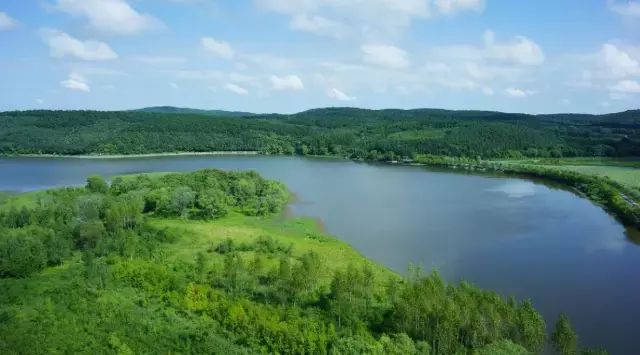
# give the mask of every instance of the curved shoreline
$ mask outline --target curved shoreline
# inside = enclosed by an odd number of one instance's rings
[[[60,158],[83,159],[116,159],[137,158],[183,156],[217,156],[232,155],[236,156],[247,155],[258,155],[263,153],[259,151],[213,151],[209,152],[173,152],[155,153],[133,154],[105,154],[75,155],[53,154],[12,154],[0,155],[6,157],[21,157],[44,158]]]
[[[477,161],[466,159],[453,159],[449,157],[433,156],[419,156],[413,160],[378,162],[379,163],[394,165],[435,166],[455,170],[482,171],[490,171],[521,176],[525,178],[539,178],[555,182],[575,191],[579,195],[602,207],[606,211],[610,213],[628,227],[640,228],[640,208],[638,192],[613,180],[599,176],[533,165],[521,164],[507,164],[497,161]],[[0,155],[10,157],[57,158],[84,159],[116,159],[162,157],[189,156],[232,156],[255,155],[283,155],[257,151],[213,151],[211,152],[174,152],[118,155],[68,155],[46,154],[28,154]],[[353,161],[368,162],[361,159],[353,159],[343,156],[327,156],[333,158],[338,158]],[[602,189],[593,188],[593,184],[599,184]],[[611,191],[616,191],[612,195]]]

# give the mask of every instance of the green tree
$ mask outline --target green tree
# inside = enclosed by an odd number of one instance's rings
[[[87,182],[86,186],[85,186],[88,191],[96,193],[107,193],[109,190],[109,186],[105,180],[101,177],[98,175],[92,175],[87,178]]]
[[[573,330],[569,321],[565,314],[561,313],[556,322],[555,330],[551,334],[551,343],[556,351],[561,355],[576,355],[578,352],[578,339],[577,335]]]

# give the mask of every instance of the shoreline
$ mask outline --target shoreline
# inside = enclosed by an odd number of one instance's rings
[[[378,161],[377,163],[393,165],[432,166],[454,170],[461,170],[483,172],[489,171],[509,175],[517,175],[524,178],[539,178],[557,183],[571,189],[579,196],[591,201],[616,217],[624,226],[640,228],[640,206],[636,200],[627,196],[635,195],[626,187],[607,178],[575,172],[557,170],[550,166],[540,166],[524,164],[506,164],[501,161],[485,161],[479,162],[459,160],[455,161],[447,160],[449,157],[431,156],[421,156],[414,160],[402,161]],[[214,151],[210,152],[177,152],[113,155],[68,155],[46,154],[28,154],[0,155],[10,157],[55,158],[80,159],[116,159],[185,156],[233,156],[266,155],[283,155],[281,154],[273,154],[257,151]],[[609,190],[615,191],[618,196],[614,197],[600,191],[594,193],[588,189],[588,185],[599,184]],[[352,159],[342,156],[329,156],[356,162],[372,162],[362,159]],[[312,158],[319,156],[308,156]]]
[[[181,156],[220,156],[231,155],[235,156],[252,155],[259,155],[264,153],[258,151],[213,151],[209,152],[174,152],[154,153],[132,154],[101,154],[79,155],[49,154],[8,154],[0,155],[0,157],[12,157],[35,158],[56,158],[79,159],[115,159],[138,158]]]

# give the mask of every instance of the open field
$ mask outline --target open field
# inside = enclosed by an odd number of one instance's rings
[[[301,257],[306,253],[313,250],[318,254],[322,263],[326,269],[321,275],[321,279],[328,285],[335,269],[344,269],[351,264],[360,266],[366,264],[371,265],[377,275],[376,279],[381,282],[386,281],[388,277],[395,274],[387,268],[369,261],[346,243],[319,231],[317,226],[317,222],[309,218],[299,218],[289,219],[248,217],[240,215],[235,215],[218,220],[207,222],[176,219],[153,219],[152,224],[161,227],[167,227],[179,233],[183,237],[175,243],[167,246],[167,257],[169,261],[178,261],[193,262],[199,252],[204,252],[230,238],[236,243],[254,243],[261,237],[267,236],[287,245],[293,245],[293,258]],[[243,252],[243,257],[248,261],[252,259],[253,252]],[[212,258],[212,262],[222,265],[223,256]],[[272,259],[268,262],[274,266],[278,263],[278,259]]]
[[[544,167],[577,172],[587,174],[611,178],[613,180],[636,189],[640,189],[640,159],[623,159],[591,158],[563,158],[561,159],[540,159],[518,160],[505,160],[499,162],[507,164],[526,164]]]

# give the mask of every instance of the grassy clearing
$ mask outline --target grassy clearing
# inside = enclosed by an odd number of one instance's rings
[[[384,267],[368,260],[346,243],[318,231],[317,222],[308,218],[299,218],[283,220],[276,218],[260,218],[235,215],[209,222],[174,219],[152,219],[153,224],[160,227],[167,227],[180,234],[181,238],[175,244],[167,245],[165,250],[167,259],[193,262],[199,252],[204,252],[228,238],[233,239],[235,243],[252,243],[262,236],[269,236],[282,243],[293,246],[293,257],[299,257],[312,250],[317,253],[326,269],[322,276],[322,280],[328,283],[333,275],[333,271],[337,269],[344,269],[350,264],[361,266],[366,263],[372,266],[380,283],[396,274]],[[243,252],[243,257],[249,261],[252,256],[253,252]],[[222,263],[222,257],[214,258],[214,263]],[[275,264],[279,261],[274,259],[268,262]],[[216,256],[215,252],[208,255]]]
[[[518,160],[510,160],[500,161],[501,163],[510,164],[525,164],[570,171],[610,178],[615,181],[640,190],[640,159],[625,159],[603,158],[563,158],[561,159],[540,159]]]
[[[42,197],[47,195],[47,190],[41,190],[37,191],[22,193],[12,193],[10,192],[0,193],[0,211],[4,210],[13,206],[20,208],[24,206],[31,208],[35,208],[37,205],[38,198]]]

